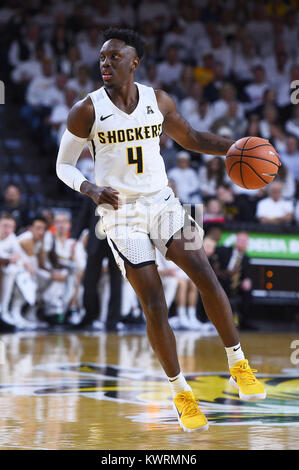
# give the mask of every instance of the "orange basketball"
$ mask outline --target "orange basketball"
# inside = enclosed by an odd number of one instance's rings
[[[265,139],[257,137],[245,137],[235,142],[229,149],[226,156],[226,169],[229,176],[233,182],[241,187],[248,189],[256,189],[264,187],[272,181],[275,177],[281,164],[278,154],[272,145]]]

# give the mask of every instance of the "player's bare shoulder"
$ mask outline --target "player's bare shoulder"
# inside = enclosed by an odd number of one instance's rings
[[[176,106],[174,101],[168,93],[163,90],[159,89],[156,89],[155,92],[156,97],[158,106],[160,110],[164,117],[171,112],[175,110]]]
[[[79,137],[88,137],[91,131],[93,124],[95,120],[95,113],[93,104],[91,98],[88,96],[83,99],[77,102],[71,109],[68,116],[67,122],[67,126],[70,132],[71,132]]]

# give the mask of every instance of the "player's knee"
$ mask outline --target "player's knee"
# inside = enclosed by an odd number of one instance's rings
[[[167,308],[165,302],[164,302],[160,299],[152,299],[152,300],[148,302],[145,308],[145,314],[147,321],[148,322],[157,326],[161,326],[167,323]]]

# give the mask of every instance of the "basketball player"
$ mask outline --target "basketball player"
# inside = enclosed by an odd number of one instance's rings
[[[200,410],[194,395],[180,370],[174,334],[168,323],[167,307],[161,281],[155,263],[155,246],[165,256],[183,269],[200,291],[206,313],[215,326],[224,344],[231,374],[230,383],[238,389],[242,400],[262,399],[266,396],[263,386],[255,377],[242,351],[229,302],[208,261],[202,246],[202,229],[188,216],[168,185],[164,163],[159,151],[159,137],[163,131],[183,147],[191,151],[224,156],[233,142],[225,138],[208,133],[194,131],[179,114],[171,97],[162,90],[156,90],[134,82],[134,74],[143,55],[143,42],[134,31],[111,29],[104,32],[104,43],[99,53],[100,69],[104,85],[73,106],[68,116],[67,129],[62,138],[57,159],[57,175],[68,186],[88,196],[96,203],[103,222],[109,245],[122,272],[132,285],[139,299],[146,317],[148,339],[169,380],[180,425],[185,431],[204,430],[208,428],[207,419]],[[86,142],[94,156],[96,184],[90,183],[76,167],[76,163]],[[191,234],[194,239],[189,249]]]

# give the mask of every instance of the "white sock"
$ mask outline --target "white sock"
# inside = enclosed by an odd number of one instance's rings
[[[229,366],[229,368],[233,367],[236,363],[240,361],[245,359],[244,354],[241,347],[240,343],[236,345],[231,347],[225,347],[226,352]]]
[[[188,313],[189,317],[192,321],[197,320],[196,309],[197,308],[193,306],[189,306],[188,309]]]
[[[186,311],[186,307],[180,306],[177,309],[178,315],[180,319],[185,319],[187,318]]]
[[[168,377],[169,382],[173,396],[174,397],[179,393],[183,391],[192,391],[191,387],[188,385],[182,373],[181,372],[175,377]]]

